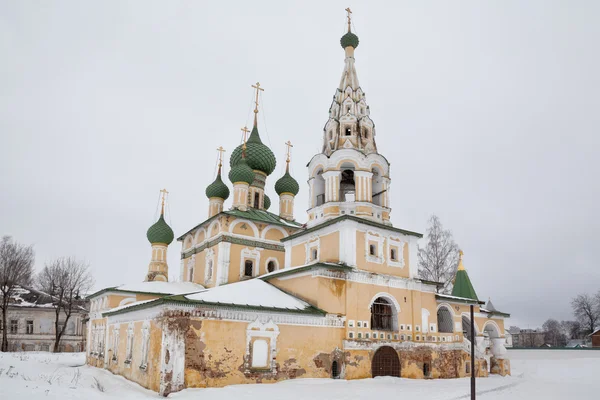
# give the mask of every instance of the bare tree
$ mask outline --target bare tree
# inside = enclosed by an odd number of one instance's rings
[[[7,317],[8,307],[11,299],[17,286],[30,284],[33,274],[33,266],[35,257],[33,247],[23,245],[13,242],[11,237],[5,235],[0,242],[0,288],[1,302],[0,307],[2,314],[1,324],[4,328],[2,331],[2,338],[0,350],[4,352],[8,351],[7,324]]]
[[[419,266],[419,276],[423,279],[443,283],[441,290],[444,294],[452,290],[452,281],[456,272],[459,256],[459,250],[458,246],[454,241],[451,230],[444,230],[441,221],[436,215],[432,215],[429,220],[429,226],[427,230],[427,243],[425,248],[419,248],[418,256]]]
[[[47,264],[37,277],[37,283],[40,289],[53,297],[55,309],[55,335],[54,352],[58,352],[61,339],[67,328],[67,324],[74,310],[82,306],[82,300],[81,295],[87,292],[93,285],[93,280],[87,263],[79,261],[73,258],[59,258]],[[61,320],[61,310],[64,315],[64,320]]]
[[[545,333],[545,342],[552,345],[554,347],[564,347],[566,344],[566,335],[562,331],[560,322],[554,319],[549,319],[543,324],[542,328]]]
[[[572,299],[571,304],[576,318],[581,325],[582,331],[586,334],[592,333],[600,321],[600,292],[593,297],[587,294],[581,294]]]
[[[561,330],[565,336],[569,339],[581,339],[581,324],[577,321],[561,321]]]

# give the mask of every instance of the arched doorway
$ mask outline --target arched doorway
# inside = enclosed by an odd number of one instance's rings
[[[389,376],[400,377],[400,361],[397,352],[392,347],[386,346],[382,346],[374,354],[372,362],[372,377],[383,376]]]

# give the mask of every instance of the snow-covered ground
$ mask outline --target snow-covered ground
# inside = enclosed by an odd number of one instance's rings
[[[157,398],[157,394],[103,370],[85,366],[83,353],[75,354],[30,353],[0,353],[0,399],[80,399],[91,400],[142,399]],[[477,382],[478,398],[486,400],[497,399],[525,399],[529,400],[570,399],[597,399],[600,392],[600,351],[554,350],[510,350],[509,354],[511,358],[513,376],[481,378]],[[168,396],[175,400],[189,400],[201,398],[205,400],[222,399],[250,400],[267,398],[302,399],[372,399],[375,395],[379,398],[417,398],[433,400],[469,399],[469,379],[435,380],[415,380],[392,378],[377,378],[352,381],[317,379],[297,379],[274,384],[252,385],[238,385],[217,389],[190,389]]]

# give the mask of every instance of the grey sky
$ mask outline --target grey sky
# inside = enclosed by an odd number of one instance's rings
[[[216,147],[223,145],[230,152],[240,142],[240,127],[250,122],[251,84],[259,80],[265,89],[259,130],[278,158],[277,169],[267,182],[275,213],[279,207],[272,186],[284,169],[285,140],[293,141],[293,174],[302,184],[296,203],[296,218],[304,221],[307,202],[306,163],[321,149],[322,129],[342,71],[344,54],[338,40],[344,32],[344,8],[351,6],[360,43],[355,55],[358,75],[376,125],[378,149],[392,163],[392,222],[398,227],[424,232],[429,214],[437,213],[465,252],[465,263],[480,298],[492,297],[497,308],[513,313],[512,324],[535,327],[549,317],[571,319],[569,300],[575,293],[600,289],[600,266],[596,257],[599,191],[598,175],[600,64],[598,53],[600,3],[591,1],[338,2],[243,2],[0,1],[0,232],[35,245],[38,269],[53,256],[74,255],[90,261],[99,287],[143,280],[151,252],[144,234],[155,218],[159,188],[170,189],[170,220],[177,236],[207,218],[208,203],[203,190],[214,179]],[[180,245],[170,246],[169,262],[172,275],[178,275]]]

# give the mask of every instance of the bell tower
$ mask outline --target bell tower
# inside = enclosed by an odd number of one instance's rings
[[[390,184],[388,160],[378,153],[375,138],[375,126],[370,117],[370,109],[366,101],[366,96],[359,84],[355,63],[354,53],[359,44],[359,37],[352,32],[351,9],[346,9],[348,27],[340,42],[345,54],[344,67],[339,85],[335,92],[329,111],[329,117],[324,127],[322,152],[314,156],[309,165],[309,226],[313,226],[325,220],[343,215],[352,215],[390,225],[389,188]]]

